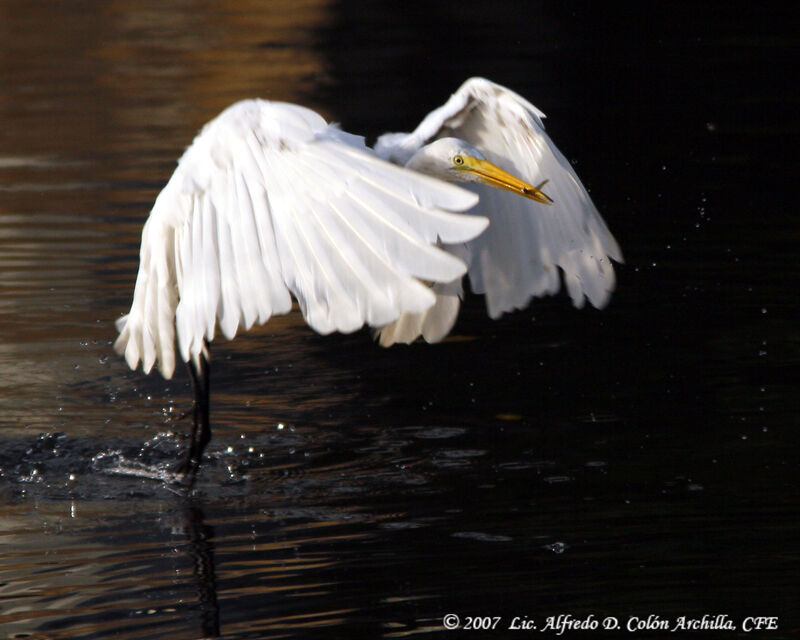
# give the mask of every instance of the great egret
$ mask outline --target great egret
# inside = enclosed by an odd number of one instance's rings
[[[189,364],[194,390],[194,429],[182,477],[193,479],[210,436],[208,346],[217,326],[226,337],[291,310],[293,294],[309,326],[321,333],[354,331],[366,324],[377,329],[382,346],[416,340],[439,341],[450,331],[458,313],[462,275],[469,274],[472,291],[485,295],[490,317],[527,306],[532,297],[555,293],[560,288],[560,270],[574,305],[581,308],[586,297],[598,309],[606,304],[615,284],[612,260],[622,261],[621,252],[573,169],[543,130],[543,113],[519,95],[483,78],[467,80],[444,105],[431,112],[411,134],[383,134],[372,151],[360,137],[346,133],[306,107],[252,99],[234,104],[206,125],[183,155],[171,179],[158,196],[143,230],[139,267],[131,310],[116,323],[120,334],[114,346],[132,368],[149,373],[156,362],[165,378],[173,376],[175,334],[181,358]],[[473,193],[451,183],[463,182]]]

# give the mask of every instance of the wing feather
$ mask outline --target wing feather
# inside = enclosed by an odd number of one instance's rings
[[[462,278],[458,278],[448,283],[436,283],[430,288],[437,299],[432,306],[419,312],[405,312],[395,321],[383,327],[376,332],[381,346],[387,347],[397,343],[409,344],[415,341],[418,337],[422,336],[426,342],[433,343],[438,342],[448,335],[455,323],[460,307],[460,299],[463,292],[461,282]]]
[[[319,115],[303,107],[254,100],[235,104],[206,126],[181,158],[173,176],[158,197],[143,231],[139,273],[130,312],[117,322],[121,333],[115,345],[133,369],[140,363],[147,372],[157,363],[165,378],[173,374],[175,333],[182,359],[197,358],[218,327],[226,337],[291,309],[291,292],[308,323],[319,332],[352,331],[364,325],[383,326],[407,312],[421,313],[437,300],[426,283],[449,282],[465,274],[465,262],[436,246],[439,241],[466,242],[485,230],[487,219],[457,214],[474,206],[477,197],[467,191],[389,164],[373,155],[358,138],[327,124]]]
[[[549,180],[544,190],[554,201],[553,205],[545,206],[489,186],[475,185],[473,189],[481,199],[475,211],[490,218],[490,227],[486,232],[467,243],[466,250],[459,253],[467,262],[472,290],[485,295],[489,316],[496,318],[506,312],[526,307],[531,298],[557,292],[561,283],[560,271],[572,302],[580,308],[587,298],[594,307],[606,305],[615,286],[614,270],[611,260],[622,261],[622,255],[616,242],[570,164],[545,132],[542,121],[544,114],[516,93],[482,78],[472,78],[464,83],[446,103],[429,114],[411,134],[390,134],[379,139],[376,150],[382,157],[404,163],[415,151],[434,139],[449,136],[464,139],[484,153],[491,162],[533,184]]]

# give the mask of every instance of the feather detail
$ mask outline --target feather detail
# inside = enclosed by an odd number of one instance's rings
[[[175,368],[174,342],[183,360],[197,359],[218,327],[226,338],[291,309],[291,295],[295,297],[308,324],[320,333],[354,331],[364,325],[385,326],[405,313],[421,313],[436,303],[436,297],[425,283],[449,282],[465,274],[466,263],[436,246],[439,241],[464,242],[483,232],[489,222],[484,218],[457,214],[474,206],[478,197],[465,190],[387,163],[365,147],[362,138],[345,133],[310,110],[294,105],[253,100],[233,105],[204,127],[179,161],[177,169],[157,199],[143,230],[140,263],[131,311],[117,322],[120,334],[114,346],[132,369],[140,364],[148,372],[157,362],[164,377],[170,378]]]
[[[545,206],[486,185],[468,185],[481,199],[474,212],[490,218],[489,229],[465,245],[444,246],[467,262],[471,287],[474,292],[485,295],[488,314],[494,319],[506,312],[526,307],[532,298],[556,293],[563,282],[575,306],[582,307],[586,299],[598,309],[606,305],[615,286],[613,261],[622,262],[621,251],[571,165],[544,131],[544,113],[516,93],[482,78],[473,78],[466,81],[445,104],[431,112],[411,134],[385,134],[377,142],[376,151],[381,157],[403,163],[425,145],[439,138],[452,137],[464,140],[481,151],[490,162],[534,185],[548,180],[544,190],[554,201],[551,206]]]

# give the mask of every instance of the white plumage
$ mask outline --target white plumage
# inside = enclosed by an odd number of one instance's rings
[[[597,308],[606,304],[615,284],[611,259],[622,260],[619,248],[567,160],[544,133],[541,112],[516,94],[484,79],[470,79],[442,106],[428,115],[413,133],[382,135],[373,153],[360,139],[326,123],[318,114],[300,106],[255,100],[236,103],[206,125],[182,157],[175,172],[157,199],[143,230],[139,269],[131,311],[117,322],[120,334],[115,345],[132,369],[140,364],[147,373],[157,363],[165,378],[174,374],[176,337],[181,360],[198,362],[217,327],[230,340],[238,330],[290,311],[294,295],[308,324],[320,333],[351,332],[366,324],[381,330],[381,343],[408,342],[421,335],[430,342],[443,339],[456,319],[465,271],[475,292],[485,294],[490,317],[527,306],[532,297],[557,292],[562,274],[576,307],[586,298]],[[532,184],[548,181],[544,189],[553,201],[551,206],[484,184],[468,184],[478,196],[445,181],[477,179],[451,176],[444,170],[432,177],[404,168],[426,145],[440,137],[457,137],[478,149],[488,161]]]
[[[465,140],[477,148],[493,163],[533,184],[548,181],[543,188],[554,202],[548,207],[485,184],[469,183],[468,187],[479,195],[480,202],[473,212],[489,217],[490,225],[486,232],[466,244],[445,247],[467,263],[471,288],[476,293],[485,294],[488,313],[493,319],[513,310],[525,308],[533,297],[557,293],[560,287],[562,274],[574,306],[582,308],[585,298],[598,309],[606,305],[615,286],[615,275],[611,260],[622,261],[621,251],[571,165],[544,131],[542,112],[516,93],[482,78],[472,78],[464,83],[445,104],[428,114],[413,133],[407,134],[385,134],[376,143],[376,152],[388,160],[405,163],[424,145],[436,139],[451,136]],[[439,339],[449,331],[458,314],[461,286],[460,281],[442,289],[437,304],[417,318],[401,318],[396,324],[381,330],[380,343],[387,346],[395,342],[409,342],[423,334],[425,326],[437,326]]]
[[[363,325],[381,326],[396,320],[403,312],[421,312],[434,303],[434,294],[420,281],[449,282],[466,272],[463,262],[435,246],[437,241],[464,242],[486,229],[486,218],[448,214],[472,208],[478,197],[458,187],[391,165],[368,151],[362,139],[343,133],[310,110],[293,105],[253,100],[234,104],[204,128],[179,161],[177,169],[157,199],[143,230],[139,269],[131,311],[117,322],[120,334],[115,345],[133,369],[140,364],[147,373],[157,361],[164,377],[171,377],[175,364],[175,332],[182,360],[197,359],[218,328],[231,339],[241,325],[245,329],[291,310],[291,291],[310,326],[321,333],[354,331]]]

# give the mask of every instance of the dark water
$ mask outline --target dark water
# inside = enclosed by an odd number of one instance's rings
[[[625,631],[629,619],[729,616],[737,631],[701,631],[694,636],[790,638],[798,636],[798,411],[800,360],[797,185],[798,97],[793,58],[800,44],[794,4],[671,3],[589,8],[582,3],[391,3],[122,1],[0,2],[0,628],[2,637],[51,638],[361,638],[445,635],[443,616],[501,616],[498,627],[472,637],[506,637],[513,616],[528,617],[542,630],[548,616],[616,617],[622,631],[568,631],[564,637],[664,637],[658,630]],[[291,315],[214,349],[214,440],[194,496],[181,496],[158,483],[109,473],[122,458],[152,465],[176,459],[188,424],[175,418],[189,405],[189,383],[183,372],[171,382],[130,372],[112,351],[113,320],[126,310],[133,288],[141,224],[182,149],[202,124],[235,99],[253,96],[303,102],[359,133],[409,129],[470,75],[485,75],[526,95],[549,115],[548,130],[575,165],[624,250],[618,289],[608,309],[576,311],[562,295],[492,323],[477,299],[469,299],[452,341],[383,351],[366,334],[318,337]],[[746,616],[776,616],[777,631],[743,633]]]

